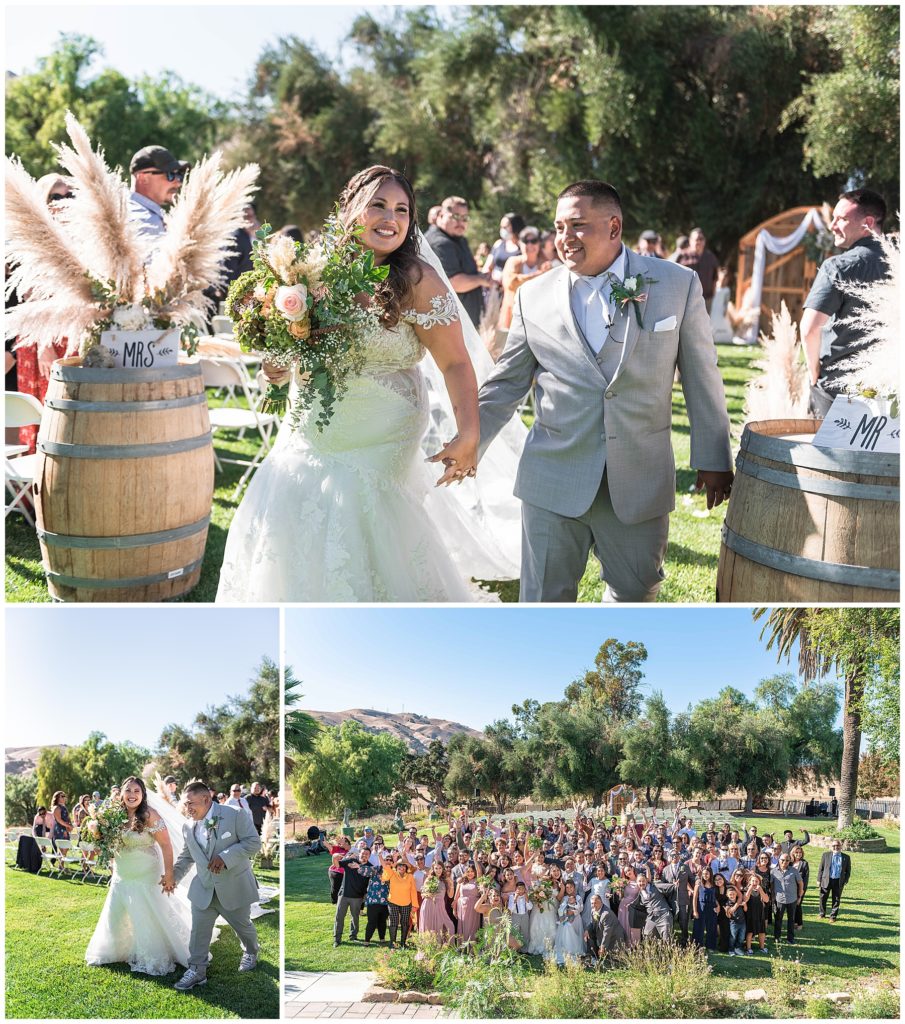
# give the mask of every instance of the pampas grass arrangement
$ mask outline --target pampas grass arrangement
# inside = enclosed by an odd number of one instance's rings
[[[761,334],[762,358],[752,364],[762,374],[746,384],[744,421],[751,421],[806,417],[810,391],[807,370],[797,335],[797,327],[793,321],[784,301],[778,314],[772,314],[772,335]]]
[[[879,236],[883,251],[890,273],[883,279],[867,283],[849,282],[841,285],[847,293],[858,298],[863,305],[856,315],[842,323],[859,327],[863,334],[861,343],[855,352],[838,367],[844,371],[841,380],[849,394],[893,400],[897,408],[901,384],[901,366],[899,336],[901,325],[901,266],[900,239],[896,236]]]
[[[102,150],[93,151],[87,134],[71,113],[66,114],[66,127],[70,142],[55,147],[60,161],[71,177],[74,197],[62,212],[52,213],[35,183],[16,158],[6,159],[6,264],[12,268],[7,280],[7,296],[15,289],[22,301],[5,313],[5,337],[17,339],[18,345],[37,344],[39,351],[66,338],[67,354],[84,353],[100,342],[101,332],[115,326],[124,329],[188,328],[206,316],[212,304],[203,291],[222,284],[223,263],[232,251],[233,234],[243,225],[243,211],[252,198],[259,169],[254,163],[224,174],[219,151],[199,162],[188,175],[165,219],[167,231],[149,257],[147,245],[129,219],[129,189],[118,173],[107,168]]]

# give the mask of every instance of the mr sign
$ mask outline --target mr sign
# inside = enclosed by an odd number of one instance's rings
[[[900,449],[900,419],[891,417],[890,401],[840,396],[835,399],[812,443],[821,447],[883,453],[898,453]]]
[[[130,369],[149,369],[176,365],[179,353],[180,337],[180,328],[163,330],[124,331],[102,331],[101,343],[112,352],[115,362],[114,366]]]

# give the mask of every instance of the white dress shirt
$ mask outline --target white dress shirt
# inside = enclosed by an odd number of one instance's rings
[[[623,244],[618,255],[611,265],[598,275],[591,277],[580,275],[570,271],[570,303],[575,320],[588,343],[597,355],[600,351],[607,337],[615,315],[615,306],[611,294],[611,273],[621,282],[624,278],[625,270],[625,248]]]

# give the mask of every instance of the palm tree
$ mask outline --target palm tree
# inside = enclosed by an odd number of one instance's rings
[[[285,673],[285,690],[284,703],[286,708],[284,732],[285,738],[285,768],[287,777],[294,770],[296,758],[308,755],[313,751],[316,738],[320,728],[319,723],[310,715],[296,707],[302,697],[300,689],[301,682],[293,677],[291,668],[287,666]]]
[[[835,667],[844,674],[843,731],[843,748],[841,760],[837,826],[843,828],[851,825],[854,817],[861,743],[861,706],[872,660],[867,644],[863,645],[860,651],[843,658],[840,649],[815,634],[809,625],[817,616],[838,616],[844,609],[804,608],[756,608],[752,614],[755,620],[768,616],[760,637],[768,634],[767,649],[776,647],[778,660],[790,660],[795,642],[799,643],[798,662],[799,673],[805,680],[810,681],[826,675]]]

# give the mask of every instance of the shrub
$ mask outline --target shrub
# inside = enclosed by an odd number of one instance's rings
[[[823,997],[811,997],[805,1004],[803,1012],[803,1016],[807,1018],[820,1019],[832,1018],[837,1016],[837,1012],[833,1004],[827,999]]]
[[[893,1019],[898,1020],[900,1016],[900,1002],[899,995],[895,990],[890,990],[873,993],[865,993],[857,996],[851,1006],[851,1016],[857,1018],[886,1019]]]
[[[440,955],[437,962],[436,984],[444,994],[446,1004],[456,1009],[461,1018],[509,1018],[522,1016],[522,1000],[518,994],[525,988],[528,970],[525,961],[508,946],[510,930],[505,923],[495,927],[482,929],[475,942],[466,952],[450,949]]]
[[[704,1016],[715,998],[711,967],[704,949],[693,944],[683,948],[672,942],[648,941],[619,953],[614,962],[619,974],[617,1011],[621,1016],[641,1018],[694,1018]]]
[[[881,834],[866,820],[859,818],[855,818],[850,826],[840,830],[834,825],[816,826],[811,830],[817,834],[852,841],[857,841],[881,838]]]
[[[374,962],[374,969],[382,985],[388,988],[400,991],[416,990],[423,992],[433,991],[435,987],[435,975],[430,962],[423,958],[418,960],[417,947],[409,949],[385,950],[378,952]]]
[[[558,969],[554,961],[547,961],[543,974],[536,979],[531,997],[522,1005],[522,1016],[534,1019],[574,1019],[601,1018],[599,974],[591,972],[574,960],[568,960],[564,969]]]
[[[799,958],[784,958],[780,956],[772,956],[770,960],[771,976],[773,980],[774,997],[777,1004],[776,1008],[779,1016],[789,1015],[791,1010],[801,998],[804,981],[804,968]]]

